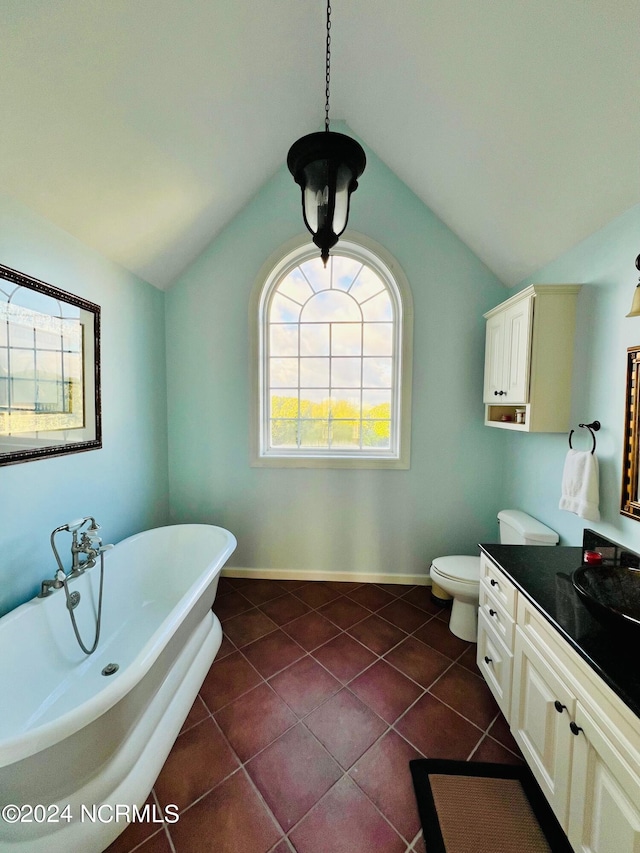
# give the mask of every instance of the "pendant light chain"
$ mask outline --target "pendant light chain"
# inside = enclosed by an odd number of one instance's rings
[[[326,0],[325,126],[323,130],[303,136],[292,145],[287,156],[287,166],[301,190],[302,210],[305,225],[313,236],[313,241],[321,251],[320,256],[325,267],[332,249],[347,226],[351,194],[358,188],[358,179],[366,167],[366,155],[361,145],[355,140],[344,134],[331,131],[329,115],[330,99],[331,21],[331,0]]]
[[[325,111],[325,131],[329,132],[329,110],[330,88],[330,61],[331,53],[330,49],[331,39],[330,32],[331,26],[331,22],[330,18],[331,14],[331,9],[330,0],[328,0],[327,5],[326,30],[327,30],[326,41],[326,73],[325,77],[326,81],[325,96],[326,94]]]

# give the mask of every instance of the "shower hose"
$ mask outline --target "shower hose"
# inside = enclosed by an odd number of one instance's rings
[[[69,612],[74,632],[78,643],[83,652],[88,655],[92,654],[96,650],[100,636],[103,589],[104,566],[104,553],[100,552],[100,576],[99,589],[98,608],[94,641],[90,649],[83,642],[77,624],[75,616],[74,609],[68,587],[68,582],[65,576],[63,582],[67,603],[67,608]]]

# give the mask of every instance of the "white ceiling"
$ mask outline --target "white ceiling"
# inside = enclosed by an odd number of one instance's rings
[[[320,129],[324,118],[324,0],[2,0],[0,7],[0,191],[8,193],[98,251],[158,287],[165,289],[282,165],[290,145],[298,136]],[[640,2],[631,0],[333,0],[331,118],[343,120],[506,284],[516,283],[640,201]]]

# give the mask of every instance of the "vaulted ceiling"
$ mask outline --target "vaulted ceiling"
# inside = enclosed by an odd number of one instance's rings
[[[166,288],[284,163],[288,148],[300,135],[321,129],[324,116],[325,0],[4,0],[0,6],[0,188],[96,250],[160,288]],[[507,285],[516,283],[640,201],[640,4],[633,0],[333,0],[331,118],[343,120]]]

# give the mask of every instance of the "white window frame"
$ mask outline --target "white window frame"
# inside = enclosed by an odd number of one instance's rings
[[[412,297],[409,284],[397,261],[380,245],[363,235],[348,230],[341,238],[334,252],[364,262],[377,273],[386,285],[392,300],[395,314],[393,358],[394,370],[392,416],[395,420],[394,441],[391,449],[295,448],[267,448],[266,443],[269,435],[268,364],[268,312],[272,295],[282,279],[295,267],[318,255],[318,251],[307,236],[296,238],[279,249],[263,266],[255,282],[249,305],[251,393],[251,466],[256,467],[354,468],[408,469],[410,464],[413,310]]]

